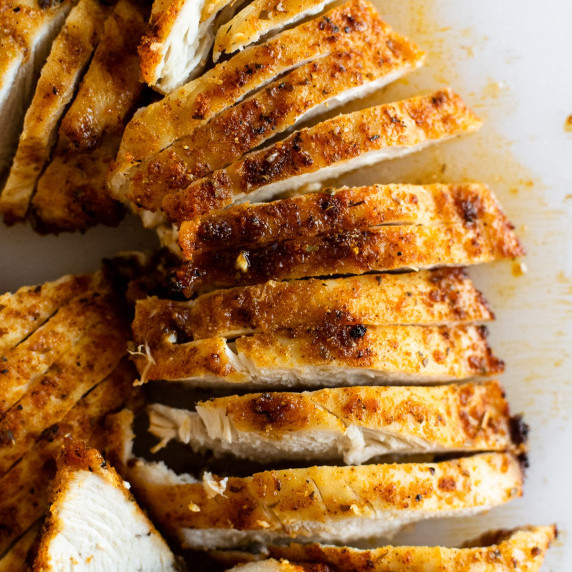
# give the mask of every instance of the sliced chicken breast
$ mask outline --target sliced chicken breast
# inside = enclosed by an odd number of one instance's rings
[[[232,17],[235,11],[244,0],[173,0],[154,0],[152,11],[147,32],[143,37],[138,50],[141,61],[141,72],[145,82],[161,93],[168,94],[198,75],[203,69],[208,59],[218,25]]]
[[[60,356],[29,390],[4,415],[0,420],[0,475],[4,474],[15,462],[19,460],[42,433],[46,429],[64,417],[81,397],[113,371],[125,354],[127,335],[125,324],[118,316],[111,300],[104,300],[102,296],[98,301],[100,314],[100,319],[86,331],[79,341]]]
[[[129,492],[129,484],[123,481],[97,450],[88,448],[81,442],[68,443],[58,462],[58,470],[52,488],[52,502],[49,515],[43,529],[33,570],[37,572],[83,571],[136,570],[146,572],[176,571],[178,568],[175,557],[164,540]]]
[[[298,538],[308,542],[353,542],[363,539],[386,537],[405,525],[430,518],[473,515],[505,503],[521,495],[523,474],[518,459],[510,454],[490,453],[438,463],[414,463],[336,467],[319,467],[261,472],[245,478],[228,477],[223,480],[206,472],[202,482],[188,484],[188,479],[178,477],[163,465],[137,461],[128,472],[130,482],[157,522],[179,540],[182,547],[205,549],[231,548],[256,543],[283,542]]]
[[[356,36],[364,37],[368,30],[375,30],[380,19],[375,7],[367,0],[350,0],[344,4],[331,10],[325,15],[286,31],[260,46],[254,46],[213,68],[197,79],[179,88],[158,102],[138,111],[126,128],[110,183],[115,196],[121,200],[126,201],[123,189],[126,173],[134,166],[170,145],[179,138],[191,134],[194,130],[278,76],[294,68],[334,52],[341,51],[354,42]]]
[[[133,371],[127,362],[122,362],[118,368],[106,379],[80,400],[66,416],[43,432],[37,442],[30,447],[22,459],[8,472],[0,478],[0,523],[0,555],[4,552],[18,537],[47,512],[49,505],[48,483],[55,473],[55,460],[62,447],[66,437],[71,435],[96,447],[103,447],[106,441],[103,422],[106,415],[124,406],[132,391]]]
[[[406,568],[410,572],[440,572],[444,570],[451,572],[504,572],[510,570],[518,570],[522,572],[539,572],[546,552],[557,535],[556,526],[527,526],[508,531],[491,532],[470,547],[457,548],[417,546],[386,546],[378,548],[362,550],[350,547],[310,544],[292,544],[285,546],[269,546],[267,552],[274,557],[270,560],[239,565],[231,570],[238,572],[286,571],[325,572],[361,572],[366,569],[375,572],[401,572]],[[218,553],[219,559],[226,563],[230,558],[224,558],[224,553]]]
[[[136,340],[155,346],[174,337],[180,342],[218,336],[233,338],[242,335],[291,329],[314,328],[329,322],[338,326],[371,325],[438,325],[483,322],[494,318],[483,295],[476,289],[463,269],[443,269],[413,273],[368,275],[322,280],[315,279],[280,282],[271,281],[264,284],[216,291],[186,302],[151,297],[137,301],[132,329]]]
[[[58,280],[35,286],[23,287],[14,293],[7,293],[0,295],[0,347],[0,354],[4,355],[45,323],[60,307],[79,294],[87,292],[94,284],[97,278],[91,275],[83,275],[79,276],[64,276]]]
[[[185,189],[166,195],[162,206],[169,219],[178,223],[240,201],[261,201],[268,200],[287,190],[340,175],[345,172],[384,160],[403,156],[421,149],[433,143],[476,131],[482,123],[464,104],[458,96],[448,89],[431,94],[341,115],[295,133],[284,140],[259,151],[254,152],[229,166],[193,183]]]
[[[75,99],[62,121],[55,157],[38,182],[37,192],[32,201],[33,213],[39,228],[46,232],[59,232],[69,230],[84,230],[96,223],[117,224],[122,216],[121,208],[110,196],[106,187],[106,171],[112,158],[117,150],[124,127],[139,97],[143,85],[140,81],[136,48],[144,29],[147,10],[145,6],[132,0],[120,0],[105,23],[103,36]]]
[[[248,152],[300,122],[359,97],[367,95],[420,66],[424,55],[407,40],[393,31],[379,19],[374,28],[354,37],[354,42],[341,52],[336,52],[297,68],[285,76],[280,77],[259,92],[221,113],[203,126],[199,126],[192,134],[182,137],[167,148],[144,162],[132,171],[127,197],[138,207],[154,211],[160,210],[163,195],[188,186],[195,179],[202,177],[239,159]]]
[[[0,8],[0,28],[2,32],[0,39],[0,123],[2,130],[0,141],[0,188],[4,185],[19,140],[26,111],[32,99],[37,79],[48,55],[52,44],[73,4],[68,0],[60,2],[44,2],[40,3],[35,0],[18,0],[14,2],[4,2]]]
[[[143,382],[150,380],[184,381],[193,385],[215,387],[231,383],[240,384],[236,389],[304,387],[354,385],[370,385],[393,383],[431,383],[464,379],[482,375],[493,375],[503,371],[504,365],[492,352],[486,341],[486,328],[471,326],[442,327],[420,326],[356,326],[340,327],[327,325],[312,331],[259,334],[239,338],[231,343],[220,337],[179,344],[164,344],[153,348],[143,343],[133,357]]]
[[[188,297],[218,288],[261,283],[271,280],[288,280],[311,277],[378,272],[427,269],[444,266],[465,266],[521,256],[525,253],[511,225],[505,216],[493,217],[485,216],[460,224],[418,226],[414,225],[382,226],[365,230],[347,231],[323,236],[272,243],[256,248],[228,248],[196,255],[191,262],[186,262],[174,273],[172,287]]]
[[[303,19],[319,13],[334,0],[274,0],[270,2],[266,0],[255,0],[244,8],[228,22],[218,28],[214,42],[213,53],[213,61],[217,62],[221,55],[230,54],[243,49],[250,44],[257,42],[260,38],[297,22]]]
[[[195,254],[205,251],[238,246],[250,248],[280,241],[321,236],[337,232],[360,230],[383,225],[397,225],[414,224],[418,225],[468,223],[475,219],[485,217],[504,219],[499,202],[492,191],[485,185],[476,183],[446,185],[438,184],[424,186],[408,185],[377,185],[353,188],[327,189],[267,203],[248,203],[239,205],[182,223],[178,238],[185,259],[192,260]]]
[[[500,383],[492,381],[484,384],[451,385],[435,387],[362,387],[328,389],[301,393],[271,393],[224,397],[198,403],[194,412],[158,404],[149,405],[149,431],[161,440],[155,451],[173,439],[189,445],[193,451],[212,451],[216,455],[225,454],[261,462],[288,460],[342,461],[356,466],[380,455],[516,450],[511,437],[511,424],[507,404]]]
[[[0,556],[0,572],[29,572],[32,561],[32,548],[34,545],[40,529],[40,523],[38,522],[28,529],[28,531],[20,537],[16,543],[12,545],[8,551],[4,555]]]
[[[89,62],[103,30],[103,24],[112,8],[96,0],[81,0],[70,12],[62,29],[55,40],[36,87],[33,99],[25,117],[23,130],[8,179],[0,197],[0,209],[8,222],[22,221],[26,216],[29,203],[35,189],[37,181],[50,157],[52,149],[56,141],[58,124],[67,107],[74,95],[83,73]]]

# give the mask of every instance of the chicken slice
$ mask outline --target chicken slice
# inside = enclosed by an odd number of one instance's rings
[[[524,251],[509,221],[503,216],[485,216],[456,224],[419,226],[413,225],[383,226],[364,230],[349,231],[323,236],[272,243],[256,248],[228,248],[196,255],[192,262],[184,262],[173,275],[173,287],[188,296],[218,288],[261,283],[271,280],[287,280],[311,277],[378,272],[427,269],[443,266],[465,266],[522,256]]]
[[[199,126],[192,134],[182,137],[167,148],[144,162],[131,172],[126,192],[128,199],[138,207],[153,211],[159,211],[164,194],[186,187],[194,180],[226,166],[273,137],[312,117],[359,97],[367,95],[420,66],[424,55],[407,40],[395,33],[380,20],[374,27],[355,37],[354,42],[343,51],[330,54],[317,61],[308,63],[279,78],[247,99],[224,111],[203,126]]]
[[[90,275],[82,275],[80,276],[65,276],[55,281],[35,286],[23,287],[14,293],[7,293],[0,295],[0,354],[4,355],[44,324],[60,307],[81,293],[87,292],[94,284],[94,277]]]
[[[31,527],[19,538],[17,542],[10,547],[9,551],[0,557],[0,572],[29,572],[30,568],[32,551],[40,529],[40,521]]]
[[[173,439],[189,445],[193,451],[212,451],[216,455],[227,454],[260,462],[287,460],[343,461],[347,464],[358,465],[380,455],[516,450],[520,446],[511,438],[511,421],[503,391],[497,380],[482,384],[449,385],[434,387],[361,387],[326,389],[301,393],[269,393],[217,398],[197,403],[196,412],[155,404],[149,406],[149,431],[161,440],[155,451]]]
[[[377,185],[352,188],[328,189],[266,203],[242,204],[182,223],[178,238],[185,260],[192,260],[194,255],[203,251],[239,246],[251,248],[273,242],[325,235],[330,233],[365,229],[388,224],[416,224],[420,225],[462,223],[486,216],[493,218],[504,218],[499,202],[493,192],[485,185],[477,183],[460,184],[436,184],[424,186],[408,185]]]
[[[0,523],[0,555],[4,552],[13,542],[46,512],[49,506],[48,493],[48,483],[55,473],[55,459],[63,445],[65,437],[70,435],[91,445],[100,448],[105,445],[106,435],[103,429],[103,421],[106,415],[124,406],[132,391],[134,373],[128,362],[123,361],[109,376],[86,395],[58,422],[44,431],[35,444],[30,447],[22,459],[8,472],[0,478]]]
[[[100,320],[86,331],[80,340],[50,366],[48,370],[18,402],[10,408],[0,420],[0,475],[6,473],[13,464],[23,456],[28,449],[46,429],[64,417],[81,397],[113,371],[126,353],[127,329],[122,319],[119,318],[111,300],[105,301],[100,300]]]
[[[458,548],[417,546],[387,546],[363,550],[355,548],[312,544],[292,544],[284,546],[268,546],[267,551],[273,560],[237,565],[232,572],[288,571],[295,572],[361,572],[366,569],[375,572],[403,572],[405,563],[408,572],[440,572],[444,570],[451,572],[504,572],[510,570],[518,570],[522,572],[538,572],[542,565],[545,554],[553,540],[557,537],[556,526],[526,526],[507,531],[494,531],[467,547]],[[220,552],[216,556],[225,564],[233,558],[225,558],[224,553]]]
[[[169,219],[178,223],[240,201],[261,201],[271,199],[280,193],[299,186],[338,176],[348,171],[421,150],[428,145],[477,130],[482,123],[451,90],[445,89],[434,93],[338,116],[297,132],[280,142],[250,154],[229,166],[194,182],[185,189],[168,194],[163,201],[163,208]]]
[[[355,325],[438,325],[483,322],[494,318],[486,300],[474,286],[464,269],[444,269],[412,273],[367,275],[323,280],[314,279],[279,282],[272,281],[259,285],[215,291],[186,302],[151,297],[137,301],[135,316],[132,326],[134,337],[140,344],[146,341],[153,346],[176,337],[178,342],[220,336],[231,338],[247,334],[293,329],[318,327],[329,321],[338,326]]]
[[[217,62],[222,54],[230,54],[243,49],[247,46],[256,42],[262,37],[298,22],[303,19],[319,13],[334,0],[274,0],[270,2],[266,0],[255,0],[241,10],[230,21],[219,27],[215,38],[213,50],[213,61]]]
[[[229,477],[224,479],[206,473],[202,482],[188,484],[188,479],[178,477],[163,465],[137,460],[128,470],[128,477],[136,492],[159,524],[179,540],[182,547],[205,549],[231,548],[256,543],[283,542],[298,538],[308,542],[353,542],[363,539],[386,537],[407,524],[431,518],[473,515],[508,502],[522,494],[523,471],[517,458],[511,454],[489,453],[437,463],[415,463],[368,465],[343,467],[318,466],[309,468],[266,471],[244,478]]]
[[[380,19],[375,7],[366,0],[350,0],[326,14],[282,33],[261,45],[248,48],[228,61],[216,66],[197,79],[179,88],[158,102],[138,111],[126,128],[110,183],[115,196],[125,201],[123,189],[125,175],[131,168],[152,155],[164,149],[181,137],[191,134],[194,130],[278,76],[309,61],[316,60],[330,53],[343,50],[354,42],[356,36],[365,37],[369,30],[374,30]]]
[[[208,59],[218,26],[233,16],[244,0],[154,0],[147,33],[143,37],[138,49],[141,62],[141,74],[146,83],[161,93],[168,94],[198,75],[203,69]]]
[[[19,140],[26,111],[32,99],[37,79],[48,55],[52,44],[72,6],[72,2],[68,0],[60,2],[39,2],[35,0],[17,0],[13,2],[3,2],[0,8],[0,28],[2,32],[0,39],[0,124],[2,128],[0,143],[0,187],[3,187]]]
[[[52,502],[48,519],[44,525],[33,570],[39,572],[81,571],[135,570],[146,572],[177,571],[178,567],[174,556],[164,540],[129,492],[129,484],[122,480],[113,468],[109,466],[97,450],[88,448],[81,442],[68,442],[58,462],[58,470],[52,488]]]
[[[110,196],[106,187],[106,171],[112,158],[116,153],[124,127],[139,97],[143,85],[140,81],[136,48],[145,27],[146,7],[132,0],[120,0],[105,23],[103,36],[77,94],[60,127],[58,144],[54,158],[39,181],[37,191],[32,201],[33,214],[40,229],[44,231],[84,230],[96,223],[117,224],[122,216],[121,208]]]
[[[240,389],[301,387],[419,383],[432,383],[465,379],[483,375],[493,375],[503,371],[505,365],[493,353],[486,341],[487,328],[471,326],[439,327],[429,326],[355,326],[339,327],[327,324],[313,331],[256,334],[239,338],[233,343],[219,337],[179,344],[165,343],[154,348],[142,343],[142,351],[132,355],[143,382],[150,380],[183,381],[193,385],[213,387],[240,384]]]
[[[27,214],[29,202],[35,189],[37,181],[50,157],[51,151],[56,141],[58,124],[73,96],[101,35],[105,19],[111,10],[110,6],[103,5],[97,0],[80,0],[67,17],[65,24],[53,43],[50,54],[43,68],[30,106],[27,111],[19,144],[8,179],[0,197],[0,208],[6,221],[13,222],[24,220]]]

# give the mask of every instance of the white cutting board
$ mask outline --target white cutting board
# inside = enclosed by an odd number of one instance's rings
[[[547,557],[544,571],[572,571],[572,429],[569,424],[572,403],[572,133],[564,132],[565,119],[572,114],[572,2],[566,0],[376,0],[381,11],[392,25],[418,42],[429,54],[427,68],[370,100],[385,101],[450,83],[487,122],[480,134],[383,167],[373,168],[345,178],[349,182],[485,180],[495,189],[527,247],[526,274],[519,276],[518,265],[507,262],[476,269],[471,273],[492,304],[499,320],[491,327],[491,341],[498,354],[507,361],[507,373],[502,377],[514,412],[524,412],[531,429],[530,462],[524,498],[483,517],[422,524],[395,537],[399,542],[457,544],[489,528],[557,522],[562,533]],[[96,269],[100,258],[120,251],[154,246],[154,235],[141,230],[136,219],[129,219],[118,229],[96,228],[83,236],[37,237],[27,228],[0,229],[0,292],[55,278],[63,274]]]

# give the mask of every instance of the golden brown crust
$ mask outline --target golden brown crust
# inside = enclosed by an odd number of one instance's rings
[[[68,104],[71,100],[84,69],[87,65],[103,31],[103,22],[112,8],[102,4],[97,0],[80,0],[67,17],[65,24],[53,43],[51,52],[42,71],[36,87],[34,97],[27,112],[19,144],[8,179],[0,197],[0,209],[4,214],[5,221],[12,223],[23,220],[26,216],[30,199],[34,191],[36,183],[45,165],[48,161],[55,141],[58,123]]]
[[[252,153],[229,166],[191,184],[186,189],[168,194],[163,201],[163,209],[171,220],[179,223],[224,207],[267,186],[292,178],[294,186],[297,178],[326,168],[348,164],[352,159],[389,148],[413,150],[418,146],[477,130],[482,123],[465,105],[459,96],[446,89],[428,95],[379,106],[332,118],[313,127],[304,129],[269,147]]]
[[[40,528],[39,522],[34,525],[11,547],[7,553],[0,557],[0,572],[29,572],[32,562],[34,551],[33,549],[35,545]]]
[[[134,356],[136,367],[146,380],[187,380],[199,385],[222,384],[230,382],[251,383],[264,386],[289,384],[298,385],[306,383],[332,385],[342,384],[341,378],[333,373],[348,371],[359,375],[358,384],[374,384],[380,380],[438,381],[468,378],[481,375],[493,375],[504,371],[504,364],[493,353],[486,341],[486,328],[470,326],[444,327],[418,326],[352,326],[340,327],[326,324],[312,332],[301,331],[259,334],[238,338],[234,344],[236,355],[230,348],[224,338],[213,338],[180,344],[165,343],[152,347],[146,346],[149,351],[148,356],[143,352]]]
[[[251,477],[241,478],[230,477],[221,485],[221,479],[214,477],[215,484],[223,487],[223,494],[215,494],[204,484],[161,484],[145,478],[145,473],[136,467],[129,472],[132,483],[159,523],[181,540],[184,545],[193,545],[193,532],[208,529],[250,532],[257,531],[276,539],[299,537],[315,538],[330,533],[346,521],[357,518],[364,522],[377,517],[381,529],[380,515],[413,521],[437,516],[461,514],[467,510],[484,510],[522,495],[522,470],[516,457],[509,454],[491,453],[439,463],[413,463],[359,466],[355,467],[316,467],[257,473]],[[231,545],[239,545],[243,539],[237,533]],[[333,531],[336,539],[345,533]],[[314,524],[313,530],[304,527],[310,522]],[[181,529],[187,529],[184,536]]]
[[[58,280],[40,285],[20,288],[17,292],[0,295],[0,355],[4,355],[40,327],[56,312],[59,307],[81,293],[87,291],[93,283],[94,277],[90,275],[82,275],[80,276],[65,276]]]
[[[179,88],[167,97],[137,113],[126,128],[114,171],[117,175],[112,182],[113,191],[119,196],[122,176],[134,165],[167,147],[181,137],[187,135],[225,109],[274,78],[299,64],[343,48],[358,34],[363,34],[379,17],[372,4],[364,0],[350,0],[341,6],[334,8],[325,15],[287,31],[259,46],[253,46],[238,54],[229,61],[221,63],[201,77]]]
[[[370,430],[383,431],[413,443],[419,440],[439,449],[452,450],[518,451],[511,438],[509,410],[502,387],[496,380],[481,384],[472,383],[431,387],[361,387],[326,389],[300,393],[264,393],[216,398],[198,403],[198,407],[206,412],[219,412],[227,418],[232,428],[242,433],[259,433],[271,441],[294,440],[297,432],[322,431],[333,431],[343,434],[350,425]]]
[[[67,352],[58,358],[21,399],[7,411],[0,421],[0,475],[4,474],[16,461],[20,459],[45,429],[65,416],[82,396],[103,379],[110,375],[126,352],[127,330],[125,323],[118,316],[112,299],[101,295],[94,300],[99,312],[99,318]]]
[[[335,53],[300,67],[275,81],[246,100],[224,111],[205,125],[200,126],[189,135],[180,138],[166,149],[147,160],[133,170],[127,195],[130,201],[141,208],[157,211],[165,194],[187,187],[191,182],[231,163],[293,125],[306,113],[328,101],[330,110],[337,104],[335,97],[361,86],[365,89],[374,81],[380,88],[383,77],[389,81],[417,67],[422,63],[423,55],[409,41],[395,33],[379,19],[363,36],[357,35],[350,49]]]
[[[263,284],[215,291],[188,302],[153,298],[138,300],[132,328],[135,341],[155,346],[168,338],[176,337],[179,343],[216,336],[234,337],[247,334],[305,327],[314,328],[329,321],[338,326],[352,325],[439,325],[488,321],[494,317],[485,299],[472,283],[464,269],[443,269],[412,273],[367,275],[323,280],[313,279],[284,282],[267,282]]]
[[[33,523],[42,516],[49,506],[48,495],[48,483],[55,473],[55,460],[64,442],[65,437],[69,435],[99,448],[104,447],[105,435],[102,429],[105,415],[123,406],[131,393],[134,373],[129,363],[124,360],[110,376],[79,401],[62,420],[45,430],[37,441],[14,467],[0,479],[0,489],[3,493],[0,497],[0,554],[4,551],[13,541]]]
[[[524,572],[536,572],[540,570],[545,554],[556,535],[556,526],[529,526],[515,529],[509,532],[503,531],[504,538],[494,544],[469,548],[459,548],[412,546],[386,546],[369,550],[313,544],[308,545],[292,544],[285,546],[272,545],[268,547],[268,552],[271,557],[278,559],[286,559],[301,566],[301,570],[309,572],[313,570],[312,565],[320,564],[330,572],[362,572],[367,569],[376,572],[401,572],[405,569],[411,572],[506,572],[513,570]],[[229,559],[223,559],[224,564],[230,564]]]
[[[475,183],[419,186],[411,185],[377,185],[353,188],[330,189],[266,203],[242,204],[182,223],[179,234],[179,242],[186,260],[191,260],[195,254],[208,250],[241,246],[249,247],[258,246],[273,242],[324,235],[334,232],[357,230],[388,224],[434,224],[469,223],[478,217],[500,218],[504,216],[496,197],[486,185]]]
[[[443,266],[467,266],[525,254],[512,226],[503,213],[486,213],[462,224],[418,226],[410,225],[381,226],[363,230],[345,231],[328,235],[273,243],[253,248],[228,248],[196,255],[192,262],[186,262],[176,271],[173,285],[188,297],[217,288],[260,283],[270,280],[287,280],[317,276],[325,276],[414,269],[418,270]]]

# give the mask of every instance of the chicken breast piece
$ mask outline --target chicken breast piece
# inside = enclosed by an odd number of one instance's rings
[[[316,60],[330,53],[343,50],[352,43],[357,35],[364,38],[368,30],[373,30],[379,20],[379,16],[373,5],[365,0],[350,0],[344,4],[331,10],[325,15],[286,31],[260,46],[253,46],[229,60],[216,66],[197,79],[179,88],[165,98],[137,112],[125,130],[110,183],[114,195],[121,200],[126,201],[123,190],[125,174],[134,166],[170,145],[179,138],[191,134],[194,130],[278,76],[309,61]]]
[[[508,531],[491,532],[484,538],[478,540],[479,544],[471,547],[458,548],[415,546],[387,546],[366,550],[328,545],[316,545],[292,544],[285,546],[269,546],[268,551],[274,559],[239,565],[232,572],[293,571],[317,572],[321,570],[333,572],[361,572],[366,569],[375,572],[403,572],[405,562],[409,572],[440,572],[444,570],[452,572],[504,572],[515,569],[524,572],[539,572],[546,552],[557,535],[556,526],[527,526]],[[219,553],[222,561],[226,563],[228,559],[224,558],[224,553]]]
[[[242,9],[227,23],[219,27],[214,43],[213,52],[213,61],[217,62],[222,54],[230,54],[243,49],[250,44],[257,42],[260,38],[297,22],[303,19],[319,13],[334,0],[274,0],[270,2],[266,0],[255,0]]]
[[[131,394],[134,373],[128,362],[123,361],[113,373],[86,395],[61,419],[43,432],[18,463],[0,478],[0,523],[0,554],[4,553],[15,540],[48,511],[49,505],[48,485],[55,472],[55,461],[64,443],[65,438],[70,435],[91,445],[100,448],[105,445],[106,437],[103,427],[103,421],[106,415],[123,407]]]
[[[20,537],[16,543],[10,547],[9,551],[0,557],[0,572],[29,572],[30,568],[32,551],[40,529],[40,523],[38,522],[28,529],[28,531]]]
[[[33,215],[40,230],[47,232],[57,232],[73,230],[85,230],[96,223],[117,224],[122,218],[122,209],[110,196],[106,187],[106,171],[117,150],[124,127],[139,97],[143,85],[140,81],[136,48],[144,29],[147,10],[145,6],[132,0],[120,0],[105,23],[102,39],[77,94],[60,127],[58,145],[54,158],[39,181],[37,191],[32,201]]]
[[[129,484],[122,480],[113,468],[109,466],[97,450],[88,448],[81,442],[68,443],[58,462],[58,470],[53,484],[52,501],[48,518],[44,526],[33,570],[39,572],[70,570],[91,570],[95,571],[116,570],[138,570],[144,572],[176,571],[178,567],[174,556],[164,540],[129,492]]]
[[[473,285],[464,269],[446,269],[397,274],[379,274],[321,280],[315,279],[280,282],[271,281],[263,284],[216,291],[186,302],[151,297],[137,301],[135,316],[132,326],[134,337],[140,344],[146,342],[153,346],[175,339],[179,342],[221,336],[230,338],[256,333],[305,328],[312,329],[328,323],[339,326],[436,325],[483,322],[494,318],[483,296]]]
[[[67,17],[65,24],[53,43],[50,54],[43,68],[30,106],[27,111],[17,151],[5,186],[0,197],[0,208],[6,221],[11,222],[21,221],[25,219],[29,203],[35,189],[37,181],[50,157],[52,149],[56,142],[58,124],[67,107],[74,95],[83,73],[91,58],[103,30],[103,23],[112,9],[96,0],[80,0]]]
[[[178,239],[185,259],[192,260],[194,255],[204,251],[239,246],[248,247],[259,246],[273,242],[326,235],[330,233],[365,229],[382,225],[411,224],[423,225],[438,224],[467,223],[478,217],[504,218],[500,204],[492,191],[485,185],[478,183],[460,184],[437,184],[422,186],[401,184],[377,185],[352,188],[330,189],[295,196],[267,203],[248,203],[238,205],[181,223]]]
[[[378,272],[427,269],[445,266],[465,266],[521,256],[525,253],[511,224],[504,215],[472,218],[465,223],[420,226],[414,225],[381,226],[364,230],[347,231],[321,236],[278,242],[252,248],[228,248],[195,255],[192,262],[185,262],[173,273],[172,287],[188,297],[218,288],[261,283],[271,280],[291,280],[300,278]]]
[[[384,160],[403,156],[421,149],[433,143],[476,131],[482,122],[464,105],[459,96],[447,89],[431,94],[341,115],[295,133],[284,140],[259,151],[254,152],[229,166],[193,183],[183,190],[168,194],[163,201],[163,209],[170,220],[178,223],[240,201],[261,201],[268,200],[287,190],[340,175],[348,171]]]
[[[14,2],[5,2],[0,7],[0,28],[2,32],[0,39],[0,123],[2,130],[0,141],[0,188],[4,185],[19,140],[26,111],[32,99],[35,85],[43,65],[50,51],[51,45],[72,6],[72,2],[68,0],[60,2],[45,2],[39,3],[35,0],[18,0]]]
[[[165,343],[154,348],[142,343],[139,351],[132,356],[140,373],[142,382],[149,380],[184,381],[193,385],[215,387],[232,383],[241,385],[236,389],[304,387],[354,385],[370,385],[393,383],[432,383],[465,379],[481,375],[493,375],[503,371],[505,365],[493,353],[486,341],[486,328],[471,326],[442,327],[422,326],[355,326],[341,327],[326,325],[313,331],[256,334],[239,338],[231,343],[220,337],[179,344]]]
[[[229,0],[154,0],[152,11],[147,32],[143,37],[138,50],[141,61],[141,73],[145,82],[161,93],[168,94],[198,75],[204,68],[214,41],[215,32],[218,25],[233,16],[234,12],[244,0],[233,1]]]
[[[113,371],[126,353],[127,328],[110,299],[106,300],[101,297],[98,301],[100,314],[99,320],[86,331],[79,341],[60,356],[29,390],[4,415],[0,420],[0,476],[8,471],[11,466],[23,456],[28,449],[46,429],[64,417],[81,397]]]
[[[158,212],[164,194],[186,187],[195,179],[202,177],[239,159],[248,152],[295,125],[356,98],[365,96],[420,66],[424,55],[410,42],[392,31],[390,27],[380,20],[361,34],[356,35],[353,42],[342,51],[333,53],[297,68],[233,107],[223,111],[209,122],[199,127],[191,134],[180,138],[164,150],[148,159],[131,171],[127,196],[137,207]]]
[[[347,464],[357,465],[381,455],[517,450],[517,444],[512,441],[510,416],[502,388],[498,382],[492,381],[483,384],[452,385],[433,387],[362,387],[327,389],[301,393],[269,393],[217,398],[197,403],[195,412],[157,404],[149,405],[149,432],[161,440],[155,451],[173,439],[190,446],[193,451],[212,451],[216,455],[227,454],[260,462],[287,460],[343,461]]]
[[[245,478],[228,477],[223,480],[206,472],[202,482],[188,484],[186,479],[178,477],[163,465],[151,464],[141,460],[134,462],[128,473],[130,482],[157,522],[179,540],[182,547],[204,549],[231,548],[257,543],[282,542],[298,538],[308,542],[354,542],[359,540],[385,537],[407,524],[431,518],[473,515],[505,503],[521,495],[523,474],[518,459],[510,454],[490,453],[438,463],[412,463],[339,467],[318,467],[260,472]]]
[[[35,286],[22,287],[14,293],[7,293],[0,295],[0,354],[4,355],[40,327],[63,305],[76,296],[89,290],[98,279],[91,275],[83,275],[79,276],[66,276],[54,281]]]

